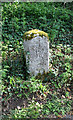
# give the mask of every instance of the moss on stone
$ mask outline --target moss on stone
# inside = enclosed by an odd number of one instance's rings
[[[49,41],[49,39],[48,34],[45,32],[40,30],[34,29],[32,30],[31,30],[27,32],[24,33],[23,38],[23,39],[28,40],[29,40],[37,36],[38,35],[42,37],[44,36],[48,38]]]

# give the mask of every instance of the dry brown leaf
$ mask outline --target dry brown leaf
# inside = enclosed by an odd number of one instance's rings
[[[61,117],[63,116],[59,115],[56,117],[63,118]]]
[[[71,90],[68,88],[67,89],[70,93]]]

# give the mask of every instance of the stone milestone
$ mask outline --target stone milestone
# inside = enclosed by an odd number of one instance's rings
[[[46,72],[48,72],[49,68],[49,41],[48,34],[43,31],[35,29],[33,30],[31,30],[25,33],[24,32],[23,38],[24,42],[23,46],[24,44],[24,49],[26,61],[26,63],[28,66],[28,70],[30,71],[30,75],[32,76],[34,75],[35,77],[38,73],[42,73],[41,74],[45,71]]]

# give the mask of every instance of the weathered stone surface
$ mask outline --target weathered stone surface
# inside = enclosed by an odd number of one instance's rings
[[[40,37],[38,33],[37,36],[36,36],[30,40],[27,40],[27,42],[24,38],[24,47],[26,58],[26,62],[28,65],[29,63],[28,68],[30,72],[31,76],[34,75],[36,76],[38,73],[41,73],[42,75],[43,71],[47,72],[49,68],[49,45],[48,38],[45,36]]]

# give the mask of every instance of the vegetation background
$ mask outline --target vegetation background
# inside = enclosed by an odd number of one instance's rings
[[[4,107],[4,102],[10,100],[14,95],[21,98],[24,96],[30,101],[28,98],[33,93],[37,94],[39,90],[41,94],[37,96],[43,96],[44,101],[47,100],[45,105],[41,103],[41,104],[34,102],[32,98],[30,106],[27,107],[19,111],[19,109],[15,109],[14,112],[10,113],[11,117],[17,118],[20,117],[20,118],[25,117],[36,117],[34,118],[41,117],[45,117],[49,115],[49,114],[53,114],[57,116],[66,114],[68,112],[72,110],[71,106],[72,96],[72,78],[73,80],[72,64],[73,60],[72,59],[72,50],[73,40],[72,42],[73,34],[73,6],[73,2],[64,4],[63,2],[58,3],[44,2],[36,2],[38,3],[32,2],[14,2],[12,3],[8,2],[6,3],[2,3],[2,72],[2,97],[3,105]],[[48,71],[48,73],[44,73],[44,75],[38,75],[37,78],[33,77],[34,78],[29,78],[29,72],[27,67],[25,63],[25,59],[23,45],[23,34],[27,31],[32,29],[37,29],[45,31],[48,35],[50,40],[50,68]],[[48,100],[48,95],[51,95],[51,101],[50,98]],[[35,112],[33,112],[34,110],[35,108]],[[5,114],[7,113],[5,110]],[[47,82],[48,86],[46,84]],[[35,107],[36,103],[36,108]]]

